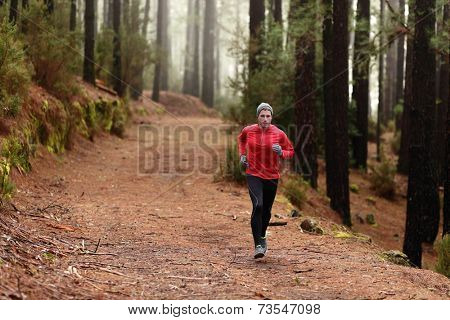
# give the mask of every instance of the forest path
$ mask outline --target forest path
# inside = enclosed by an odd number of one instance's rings
[[[320,236],[299,232],[299,218],[288,218],[289,206],[278,197],[272,213],[285,215],[286,226],[269,227],[269,253],[263,260],[254,261],[250,224],[251,203],[246,188],[223,182],[214,182],[212,173],[204,174],[184,168],[184,174],[178,174],[173,171],[178,156],[181,164],[190,163],[189,155],[194,155],[196,160],[203,155],[206,166],[212,162],[211,149],[223,154],[224,147],[219,136],[212,149],[194,147],[198,143],[189,140],[178,142],[184,135],[169,134],[155,138],[154,131],[146,131],[150,147],[142,152],[142,130],[139,138],[139,122],[150,123],[155,128],[181,128],[179,132],[211,132],[221,127],[222,122],[219,118],[197,116],[179,118],[166,115],[159,117],[145,117],[130,126],[124,139],[102,134],[95,143],[82,139],[77,139],[74,149],[59,157],[43,152],[33,160],[33,170],[29,175],[16,177],[18,192],[13,202],[21,212],[42,212],[42,217],[20,217],[21,225],[36,230],[36,223],[40,224],[39,230],[53,239],[63,239],[73,253],[52,259],[51,263],[43,261],[53,271],[38,271],[32,276],[22,275],[20,294],[27,298],[164,299],[448,299],[450,287],[448,279],[431,271],[402,267],[382,260],[378,254],[381,250],[373,244],[352,239],[338,239],[329,234]],[[155,174],[138,174],[138,169],[144,158],[158,159],[152,148],[156,138],[170,148],[159,155],[163,165]],[[58,215],[56,208],[69,208]],[[8,288],[12,288],[13,277],[11,275]]]

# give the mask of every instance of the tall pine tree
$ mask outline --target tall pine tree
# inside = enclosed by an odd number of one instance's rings
[[[431,158],[431,154],[436,95],[436,66],[435,53],[431,43],[431,36],[434,32],[436,18],[432,11],[435,6],[435,0],[415,0],[414,13],[416,20],[413,44],[412,96],[410,123],[412,129],[410,135],[410,157],[407,199],[407,215],[403,251],[416,266],[421,267],[422,253],[421,242],[433,242],[437,234],[439,217],[439,200],[434,162]]]
[[[315,76],[315,38],[316,2],[313,0],[292,0],[291,7],[294,11],[292,14],[293,30],[292,36],[295,36],[295,55],[296,59],[294,88],[295,86],[295,102],[294,106],[295,110],[296,118],[297,135],[295,143],[295,147],[296,159],[299,160],[295,167],[298,172],[302,174],[303,178],[309,182],[313,188],[317,188],[318,169],[317,160],[316,121]],[[307,26],[306,30],[301,30],[295,27],[295,23],[301,23]]]
[[[349,38],[348,20],[349,16],[350,1],[333,1],[333,36],[332,69],[332,93],[334,106],[331,108],[331,134],[334,140],[331,147],[332,151],[331,155],[332,169],[334,172],[330,186],[334,190],[330,193],[331,203],[331,208],[339,213],[345,225],[351,225],[349,194],[349,184],[348,125],[348,112],[349,96],[348,92],[349,84],[348,76]]]
[[[95,23],[94,4],[94,0],[86,0],[85,9],[85,20],[84,18],[85,26],[85,33],[84,56],[83,80],[95,86],[95,69],[94,65],[95,37],[94,33]]]
[[[203,65],[202,72],[203,70],[202,83],[202,100],[208,107],[212,107],[214,103],[214,36],[216,17],[216,0],[210,0],[205,2],[205,10],[203,34],[204,34],[203,43]]]
[[[367,168],[368,140],[368,128],[369,106],[369,77],[370,53],[367,49],[369,44],[370,28],[370,0],[358,0],[357,7],[356,26],[354,47],[353,68],[353,79],[354,83],[353,88],[352,99],[356,106],[356,122],[357,134],[353,139],[353,148],[355,164],[356,168]]]
[[[121,12],[121,0],[113,0],[113,28],[114,32],[113,43],[113,86],[115,90],[119,96],[123,96],[124,92],[124,87],[122,83],[121,58],[120,30]]]

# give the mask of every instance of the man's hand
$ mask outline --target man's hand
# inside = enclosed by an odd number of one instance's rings
[[[280,157],[282,154],[282,149],[280,145],[278,144],[273,144],[272,146],[272,150],[278,154]]]
[[[240,164],[246,168],[250,167],[249,166],[248,162],[247,161],[246,155],[241,155],[240,160]]]

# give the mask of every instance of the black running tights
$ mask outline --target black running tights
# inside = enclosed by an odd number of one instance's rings
[[[271,216],[271,210],[276,194],[278,182],[278,179],[265,179],[247,174],[247,180],[250,197],[253,205],[251,220],[251,225],[255,246],[261,243],[261,237],[265,237],[266,232]]]

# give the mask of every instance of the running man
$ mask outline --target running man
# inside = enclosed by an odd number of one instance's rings
[[[244,127],[238,138],[238,144],[241,164],[246,167],[246,175],[249,193],[253,206],[251,221],[251,225],[255,248],[254,259],[263,258],[267,251],[266,231],[271,217],[271,210],[276,195],[278,180],[280,176],[279,167],[279,158],[286,159],[292,158],[294,154],[293,146],[285,133],[274,125],[271,124],[273,113],[272,107],[266,103],[261,103],[257,108],[256,114],[258,123]]]

